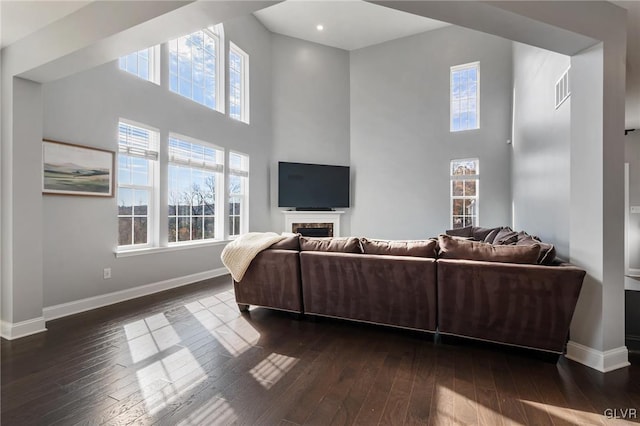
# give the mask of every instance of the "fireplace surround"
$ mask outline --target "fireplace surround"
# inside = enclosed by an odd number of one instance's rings
[[[299,233],[306,236],[317,237],[340,237],[340,221],[341,215],[345,213],[344,211],[282,211],[285,217],[285,221],[284,232],[288,232]]]

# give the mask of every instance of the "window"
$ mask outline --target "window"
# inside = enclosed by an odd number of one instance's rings
[[[221,44],[222,26],[217,26],[201,30],[185,36],[169,41],[169,87],[171,91],[177,93],[198,103],[224,113],[224,70]]]
[[[228,189],[229,199],[229,226],[228,230],[230,238],[248,232],[248,201],[249,167],[249,156],[234,152],[230,152],[229,159],[229,185]]]
[[[222,211],[222,196],[224,189],[222,185],[223,176],[224,152],[203,142],[197,141],[181,136],[169,136],[168,150],[169,159],[168,172],[168,201],[169,205],[168,218],[168,243],[214,239],[222,239],[223,232]]]
[[[479,97],[480,75],[479,62],[472,63],[451,67],[450,76],[450,128],[451,132],[475,129],[479,129],[479,116],[480,110]]]
[[[153,220],[152,207],[154,203],[154,194],[159,135],[156,130],[120,120],[119,125],[118,184],[118,246],[144,246],[153,244]]]
[[[156,46],[141,50],[119,58],[119,68],[140,78],[159,84],[159,46]]]
[[[229,58],[229,114],[231,118],[248,123],[249,123],[249,59],[248,55],[233,43],[230,43]]]
[[[478,201],[479,179],[479,159],[462,159],[460,160],[452,160],[450,164],[451,212],[451,227],[455,229],[472,225],[478,227]]]

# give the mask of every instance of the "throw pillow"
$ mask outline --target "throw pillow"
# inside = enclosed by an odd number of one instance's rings
[[[437,241],[431,239],[421,240],[381,240],[362,238],[360,240],[362,245],[363,253],[367,254],[384,255],[407,256],[430,258],[436,258]]]
[[[544,265],[552,265],[556,257],[556,252],[555,248],[553,244],[543,243],[528,234],[526,237],[521,238],[517,241],[516,245],[521,246],[528,246],[536,244],[540,245],[540,254],[537,263]]]
[[[355,237],[335,238],[330,237],[328,238],[323,238],[307,237],[301,236],[299,239],[301,251],[316,251],[333,252],[356,253],[362,253],[359,239]]]
[[[508,245],[494,245],[481,242],[467,241],[457,240],[446,235],[439,235],[440,257],[447,259],[461,259],[482,261],[512,263],[529,264],[536,264],[540,253],[540,245],[536,244],[524,246]]]
[[[496,228],[495,228],[488,234],[487,235],[483,241],[483,242],[491,244],[493,243],[496,236],[501,229],[500,227]]]
[[[491,244],[498,245],[507,245],[516,243],[518,238],[518,233],[514,232],[510,227],[504,227],[499,230]]]
[[[494,239],[497,232],[501,229],[500,227],[492,228],[475,227],[475,225],[472,229],[472,236],[474,240],[479,241],[487,242],[487,238],[493,233],[493,237]],[[492,239],[491,242],[494,240]]]

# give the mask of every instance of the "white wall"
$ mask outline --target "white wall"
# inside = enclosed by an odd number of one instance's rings
[[[513,43],[514,89],[513,146],[512,173],[511,177],[514,211],[514,227],[538,236],[544,241],[554,244],[559,256],[568,259],[569,246],[570,168],[570,120],[571,98],[567,99],[558,109],[554,108],[555,83],[570,66],[570,57],[557,53],[519,43]]]
[[[251,125],[246,125],[171,92],[166,88],[142,80],[118,69],[118,63],[114,62],[44,85],[44,137],[52,139],[117,151],[117,125],[120,117],[149,125],[160,130],[164,142],[169,132],[176,132],[250,155],[250,229],[258,231],[269,230],[269,215],[264,213],[264,206],[268,205],[268,187],[266,179],[271,142],[270,35],[253,16],[231,20],[225,25],[226,41],[232,40],[250,55]],[[49,306],[214,269],[221,267],[220,255],[221,245],[115,259],[114,253],[117,243],[117,200],[66,196],[43,196],[44,224],[44,306]],[[112,279],[103,281],[102,270],[106,267],[112,268]]]
[[[273,33],[271,49],[273,69],[272,74],[273,101],[272,106],[273,130],[273,143],[270,175],[271,185],[271,197],[272,225],[275,232],[284,230],[284,216],[278,206],[277,180],[278,176],[277,161],[286,161],[349,166],[349,53],[343,50],[325,46]],[[341,219],[341,234],[350,235],[349,214],[344,214]]]
[[[351,162],[355,175],[351,228],[353,234],[382,238],[423,238],[436,235],[450,227],[449,161],[461,158],[480,158],[479,226],[511,225],[510,184],[510,149],[506,142],[510,138],[511,80],[511,41],[458,27],[447,27],[351,52]],[[450,133],[449,114],[450,67],[480,60],[480,130]]]

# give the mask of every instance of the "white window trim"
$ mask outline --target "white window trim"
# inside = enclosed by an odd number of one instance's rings
[[[139,248],[128,250],[116,250],[114,254],[116,258],[130,257],[135,256],[145,255],[168,252],[179,251],[187,249],[212,247],[225,245],[232,241],[228,239],[226,240],[200,240],[186,244],[184,242],[178,243],[174,245],[161,247],[153,247]]]
[[[249,228],[249,194],[250,178],[249,180],[250,172],[250,157],[248,154],[240,152],[236,150],[229,150],[229,158],[231,154],[241,155],[246,158],[247,163],[246,165],[246,169],[232,169],[230,165],[230,161],[228,162],[229,166],[227,168],[229,176],[233,175],[243,177],[242,199],[240,215],[240,235],[230,235],[230,227],[226,231],[226,235],[227,239],[232,240],[243,234],[248,232]],[[227,192],[229,191],[228,185],[226,185],[226,199],[227,203],[225,205],[225,223],[228,223],[229,212],[228,203],[231,194]]]
[[[133,74],[125,69],[120,68],[118,60],[118,69],[119,69],[129,75],[133,75],[141,80],[150,82],[160,86],[161,80],[161,73],[160,69],[161,57],[161,50],[160,45],[156,45],[148,48],[142,49],[132,53],[137,53],[142,50],[149,50],[149,78],[145,79],[137,74]],[[127,54],[122,56],[128,56]]]
[[[454,226],[453,201],[455,199],[475,199],[476,207],[476,215],[475,213],[476,222],[473,226],[479,226],[480,220],[479,200],[480,174],[479,158],[464,158],[460,159],[451,159],[449,163],[449,172],[450,176],[449,187],[450,197],[449,206],[450,228],[452,230]],[[476,196],[453,196],[453,182],[459,180],[465,181],[468,180],[476,180]],[[476,169],[477,173],[470,175],[453,175],[451,169],[451,164],[454,162],[462,162],[465,161],[475,161],[477,166]]]
[[[138,188],[151,189],[148,207],[147,222],[147,244],[116,245],[116,253],[121,253],[154,248],[159,245],[159,199],[160,173],[159,160],[160,130],[151,126],[131,120],[123,118],[119,118],[118,123],[118,129],[120,123],[145,129],[155,134],[155,141],[151,141],[155,146],[155,160],[151,155],[152,150],[148,150],[145,154],[128,152],[123,152],[124,155],[135,156],[140,158],[144,158],[150,161],[150,167],[149,169],[151,185],[145,186],[126,184],[121,185],[118,180],[117,171],[119,167],[116,167],[116,174],[117,190],[121,187],[134,189]],[[119,141],[119,129],[116,137]],[[118,154],[120,154],[120,147],[118,147]],[[117,204],[117,194],[116,196],[116,206]]]
[[[250,78],[249,74],[250,70],[249,61],[249,55],[234,43],[230,41],[229,44],[229,55],[232,52],[238,55],[242,58],[241,63],[242,67],[240,71],[241,77],[241,84],[240,88],[241,92],[241,109],[239,121],[248,124],[250,123]],[[228,92],[232,92],[230,88]],[[230,83],[230,77],[229,79],[229,85]],[[231,118],[236,119],[230,116]]]
[[[216,207],[216,212],[214,221],[215,235],[221,236],[218,238],[213,238],[182,241],[167,241],[168,248],[184,246],[202,245],[208,243],[225,241],[225,225],[224,227],[225,214],[224,207],[220,207],[226,205],[225,198],[227,192],[224,187],[225,183],[224,175],[226,170],[224,157],[225,149],[214,144],[191,137],[173,132],[169,133],[167,141],[171,138],[179,139],[188,142],[200,145],[203,145],[221,152],[223,156],[222,163],[219,163],[219,167],[213,168],[173,161],[168,156],[167,166],[174,164],[174,165],[190,167],[211,172],[218,173],[222,179],[216,179],[216,185],[215,189],[216,193],[215,203]],[[169,187],[168,181],[165,190],[168,195]],[[222,218],[219,213],[222,208]]]
[[[225,60],[226,54],[224,36],[224,28],[222,23],[216,25],[191,32],[175,38],[171,40],[167,43],[167,58],[171,53],[171,48],[168,44],[177,39],[188,36],[198,31],[202,31],[214,40],[216,64],[215,70],[216,74],[215,79],[215,102],[213,110],[225,114],[225,88],[226,84],[225,73]],[[177,95],[189,100],[210,110],[213,109],[208,106],[195,101],[191,98],[186,97],[180,94],[179,91],[175,92],[170,89],[171,67],[170,64],[167,75],[169,82],[167,86],[170,93],[174,93]],[[178,83],[180,79],[178,75]]]
[[[220,23],[204,29],[217,40],[216,63],[216,110],[225,115],[226,95],[226,76],[225,72],[226,68],[226,49],[224,27],[222,23]]]
[[[450,67],[450,87],[449,91],[450,121],[450,132],[453,133],[476,130],[480,129],[481,108],[480,107],[480,85],[481,77],[480,62],[476,61]],[[477,119],[475,128],[470,128],[454,130],[453,127],[453,104],[452,100],[453,84],[453,73],[457,71],[474,68],[474,66],[477,70],[476,93],[476,103]]]

